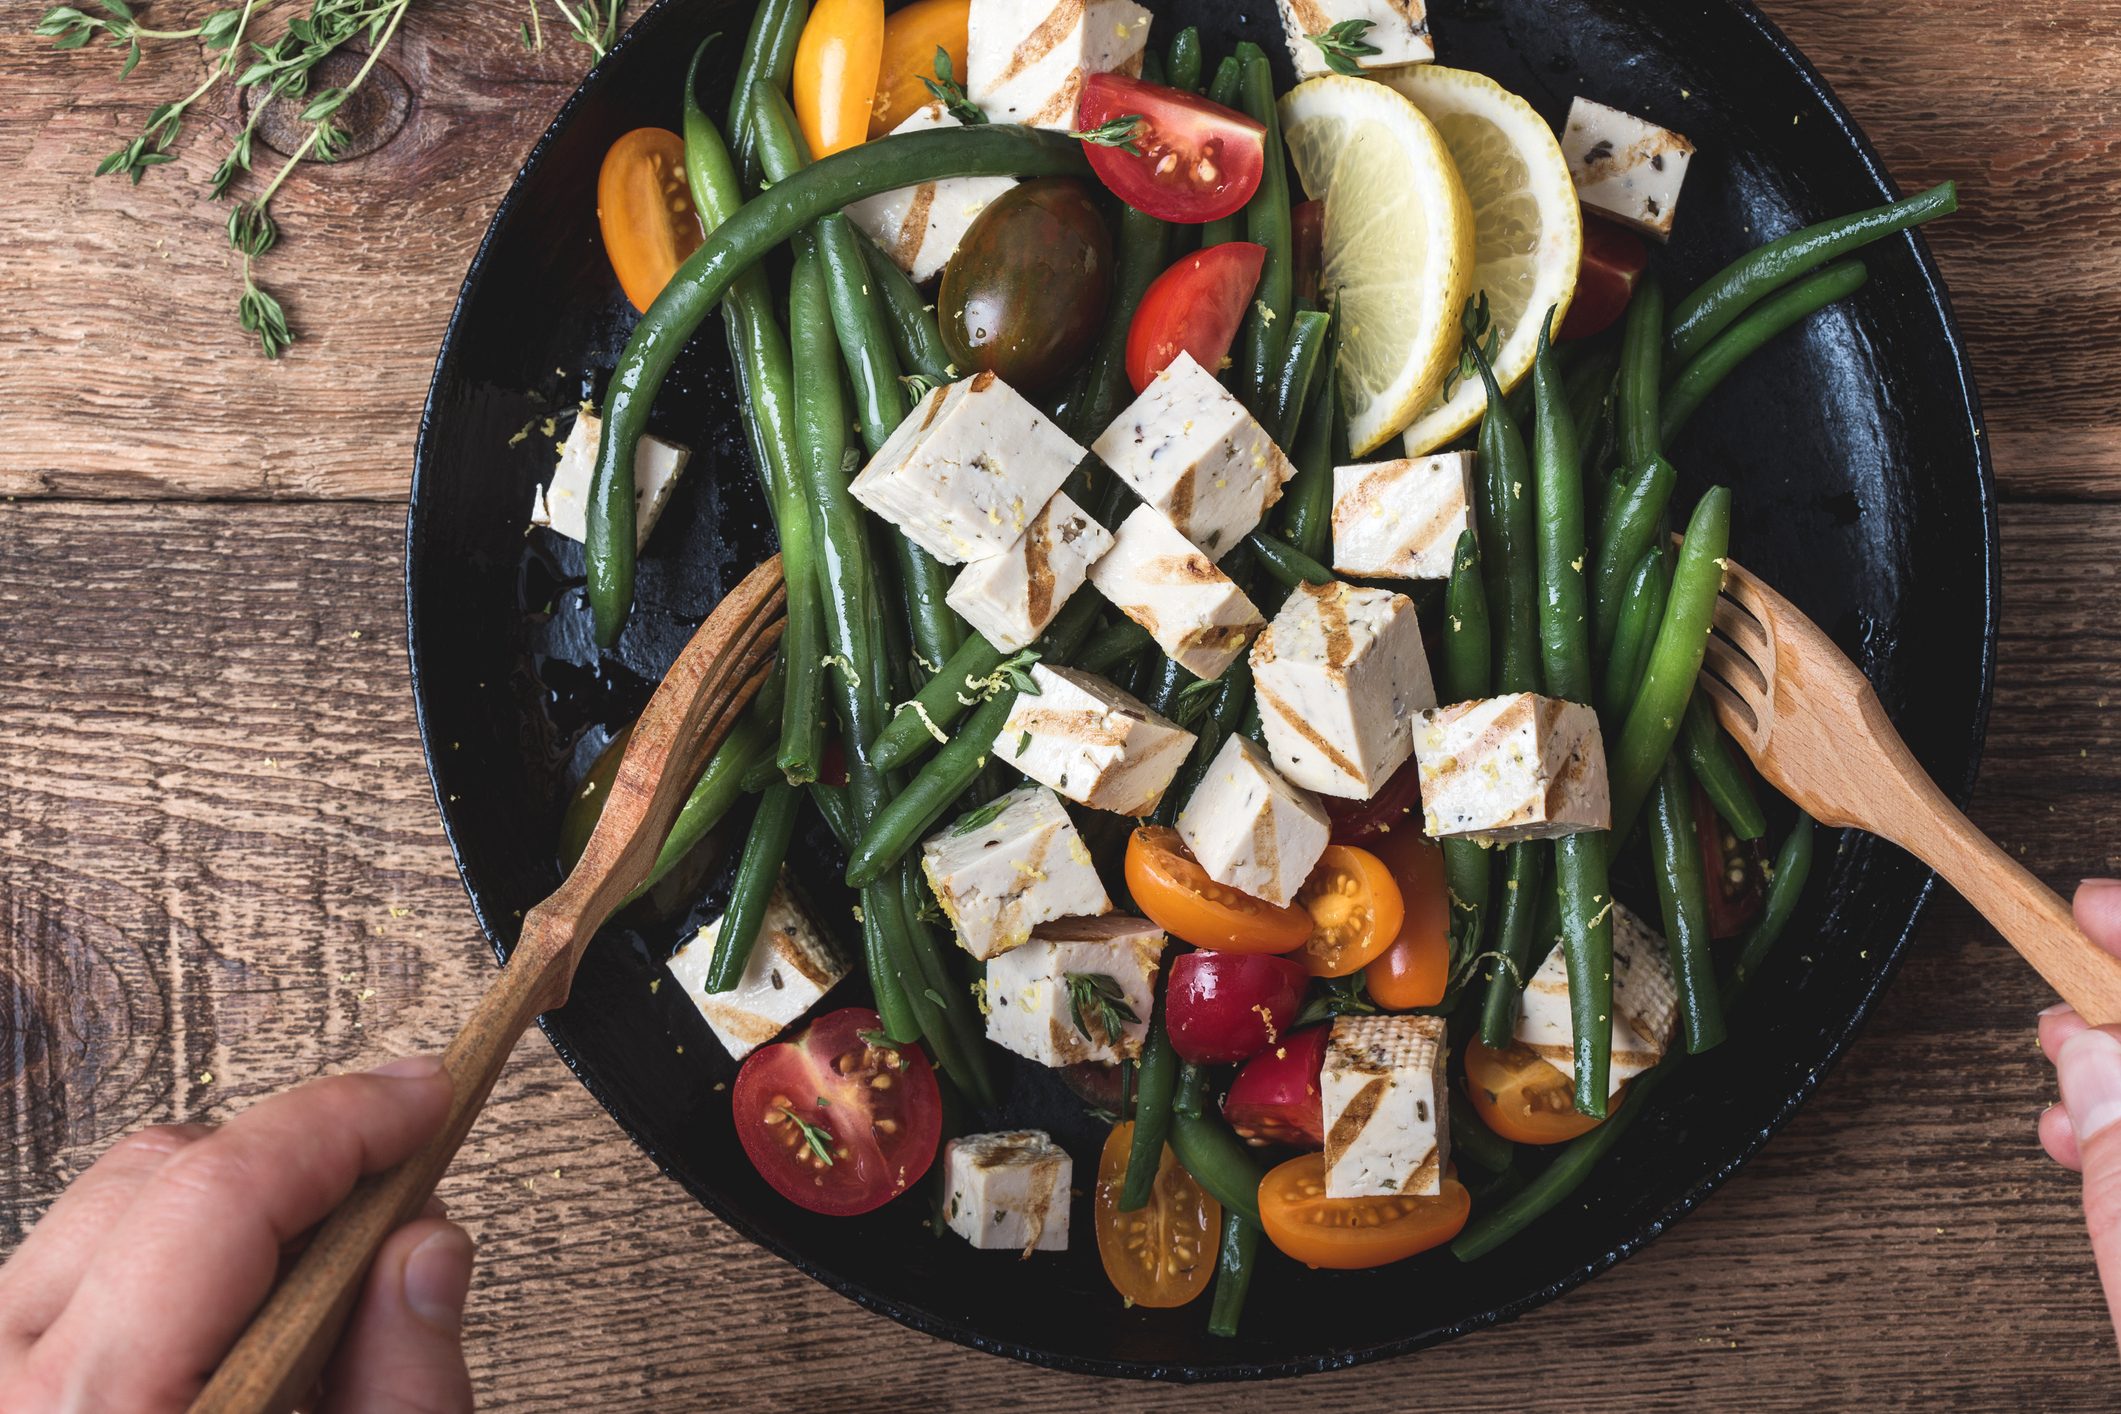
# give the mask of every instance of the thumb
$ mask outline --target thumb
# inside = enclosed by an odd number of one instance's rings
[[[463,1228],[439,1219],[422,1219],[397,1230],[382,1246],[367,1278],[360,1302],[326,1373],[323,1414],[452,1414],[473,1409],[473,1394],[461,1346],[461,1318],[470,1283],[475,1248]]]
[[[2093,879],[2082,882],[2074,898],[2074,911],[2077,922],[2096,943],[2111,953],[2121,954],[2121,880]]]

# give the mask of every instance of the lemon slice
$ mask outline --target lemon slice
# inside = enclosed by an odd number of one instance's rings
[[[1458,350],[1460,309],[1469,292],[1473,266],[1473,212],[1439,132],[1412,102],[1386,86],[1361,78],[1327,75],[1302,83],[1280,100],[1280,113],[1287,147],[1307,194],[1324,200],[1322,288],[1337,304],[1341,398],[1352,452],[1363,456],[1406,427],[1437,392]]]
[[[1494,358],[1495,372],[1506,390],[1530,370],[1544,313],[1555,307],[1557,328],[1573,296],[1581,253],[1582,223],[1576,190],[1558,141],[1547,123],[1529,104],[1488,77],[1468,71],[1424,64],[1387,72],[1380,76],[1432,120],[1448,149],[1471,204],[1474,225],[1472,291],[1486,291],[1501,339]],[[1421,455],[1456,438],[1479,419],[1486,404],[1480,381],[1458,379],[1435,391],[1406,430],[1406,455]]]

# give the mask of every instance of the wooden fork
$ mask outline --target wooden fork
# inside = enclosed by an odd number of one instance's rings
[[[632,732],[601,816],[580,860],[557,891],[525,915],[518,944],[443,1057],[455,1092],[444,1128],[424,1148],[392,1169],[363,1180],[319,1228],[191,1407],[197,1411],[276,1411],[290,1409],[310,1392],[340,1334],[374,1254],[387,1235],[418,1212],[468,1132],[516,1041],[536,1015],[565,1003],[577,964],[600,926],[647,876],[681,804],[711,754],[766,678],[784,622],[785,593],[778,555],[753,571],[702,624],[659,686]]]
[[[2069,905],[1970,823],[1925,773],[1892,725],[1869,682],[1825,634],[1789,602],[1735,562],[1730,562],[1701,681],[1726,729],[1743,745],[1766,780],[1825,825],[1857,827],[1901,846],[1937,871],[1980,911],[2071,1007],[2095,1025],[2121,1022],[2121,960],[2099,948],[2075,925]]]

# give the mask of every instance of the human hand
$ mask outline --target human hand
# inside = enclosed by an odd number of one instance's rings
[[[2057,1069],[2062,1101],[2042,1114],[2037,1130],[2044,1149],[2056,1162],[2083,1175],[2086,1220],[2109,1309],[2121,1337],[2121,1122],[2121,1027],[2093,1028],[2064,1003],[2042,1012],[2038,1031],[2042,1051]],[[2075,919],[2091,939],[2110,952],[2121,955],[2121,880],[2092,880],[2082,884],[2074,900]]]
[[[416,1055],[365,1073],[325,1078],[265,1099],[222,1126],[185,1125],[152,1127],[121,1139],[65,1191],[0,1270],[0,1382],[9,1409],[158,1411],[185,1409],[269,1293],[289,1246],[338,1205],[361,1175],[382,1171],[410,1155],[442,1126],[452,1090],[437,1058]],[[473,1407],[459,1329],[474,1256],[471,1239],[432,1203],[427,1213],[390,1235],[381,1249],[313,1407],[331,1414],[405,1410],[431,1414]]]

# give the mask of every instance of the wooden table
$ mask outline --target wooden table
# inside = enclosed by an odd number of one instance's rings
[[[437,340],[474,243],[515,167],[579,73],[579,50],[522,54],[505,0],[422,0],[390,61],[414,97],[403,131],[371,159],[296,174],[281,201],[287,242],[266,263],[306,341],[283,363],[260,361],[232,325],[237,274],[198,184],[215,155],[205,143],[137,188],[86,174],[183,75],[149,67],[120,87],[111,60],[51,54],[16,6],[0,39],[0,389],[0,1009],[0,1251],[118,1134],[147,1122],[221,1116],[298,1079],[441,1043],[489,966],[437,826],[405,686],[400,551],[411,443]],[[1862,1040],[1788,1132],[1686,1224],[1611,1275],[1519,1322],[1401,1363],[1307,1380],[1300,1395],[1325,1407],[1628,1407],[2111,1406],[2115,1349],[2080,1228],[2075,1181],[2040,1157],[2032,1125],[2054,1086],[2033,1045],[2041,988],[1965,906],[1944,900]],[[1768,9],[1832,80],[1907,186],[1956,175],[1969,208],[1932,236],[1971,338],[2001,480],[2007,606],[1994,723],[1975,817],[2057,885],[2120,869],[2121,389],[2113,372],[2121,321],[2121,145],[2111,76],[2121,67],[2121,0],[1993,9],[1976,22],[1952,0],[1773,0]],[[443,1193],[482,1244],[469,1356],[489,1407],[879,1408],[904,1394],[1029,1409],[1282,1407],[1290,1389],[1120,1389],[997,1362],[868,1315],[735,1237],[658,1176],[533,1035]]]

